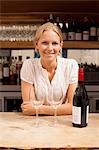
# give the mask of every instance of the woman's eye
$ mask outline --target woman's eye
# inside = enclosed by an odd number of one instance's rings
[[[49,42],[43,41],[42,44],[45,45],[49,45],[50,43]],[[52,42],[51,44],[54,45],[58,45],[58,42]]]
[[[45,40],[44,42],[41,43],[47,45],[48,44]]]
[[[58,45],[58,43],[57,42],[53,42],[52,45]]]

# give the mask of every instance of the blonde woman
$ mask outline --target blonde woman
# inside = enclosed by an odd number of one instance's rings
[[[62,96],[63,101],[62,105],[58,108],[57,114],[60,115],[72,114],[72,103],[74,92],[76,88],[78,80],[78,66],[77,62],[73,59],[69,59],[60,57],[60,55],[59,55],[63,45],[63,41],[62,34],[60,30],[57,26],[52,23],[48,22],[39,27],[39,28],[36,33],[35,37],[34,42],[35,49],[39,52],[40,56],[40,58],[35,59],[35,58],[24,61],[21,71],[21,86],[23,102],[21,106],[22,110],[23,113],[27,115],[32,115],[36,113],[34,108],[31,105],[29,97],[29,91],[32,86],[33,86],[33,91],[32,98],[35,99],[35,95],[40,94],[38,95],[43,95],[44,99],[44,104],[40,107],[39,114],[48,115],[54,115],[54,112],[52,106],[50,106],[47,100],[47,99],[51,99],[50,95],[51,96],[49,91],[53,88],[54,96],[54,98],[58,96]],[[39,89],[38,93],[35,92],[36,87],[40,88]]]

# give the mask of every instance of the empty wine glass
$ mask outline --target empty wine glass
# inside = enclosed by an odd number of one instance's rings
[[[58,125],[57,116],[57,111],[58,107],[62,104],[63,100],[63,92],[61,88],[61,96],[57,96],[57,97],[54,96],[54,92],[52,88],[50,95],[51,93],[51,99],[48,99],[48,103],[53,107],[54,111],[54,124],[52,125],[57,126]]]
[[[38,112],[40,107],[43,105],[44,101],[44,99],[42,95],[40,96],[38,96],[38,87],[36,90],[35,98],[32,97],[34,96],[32,96],[34,92],[34,88],[32,87],[31,86],[29,96],[32,107],[34,107],[36,111],[36,120],[35,125],[38,126],[39,124],[39,112]]]

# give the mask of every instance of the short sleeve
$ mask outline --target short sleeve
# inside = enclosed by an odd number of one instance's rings
[[[72,59],[71,61],[70,70],[70,77],[69,82],[70,84],[78,82],[78,67],[79,69],[78,64],[76,61],[77,60]]]
[[[25,81],[31,84],[35,83],[34,82],[34,72],[33,63],[31,59],[28,59],[24,61],[22,66],[20,74],[21,80]]]

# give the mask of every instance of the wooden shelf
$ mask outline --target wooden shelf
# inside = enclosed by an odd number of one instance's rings
[[[8,48],[13,49],[21,49],[19,48],[24,49],[26,48],[27,50],[27,48],[30,49],[34,48],[33,44],[33,40],[32,42],[26,41],[27,42],[23,41],[16,41],[12,42],[8,41],[3,41],[1,42],[0,40],[0,48],[2,49],[6,49],[6,48],[10,49]]]
[[[73,49],[99,49],[99,41],[65,41],[64,44],[63,48],[64,46],[64,48]]]
[[[64,41],[64,43],[63,47],[67,49],[99,49],[99,41]],[[30,49],[34,48],[33,41],[29,42],[30,41],[24,42],[26,41],[17,41],[13,42],[5,41],[0,41],[0,48],[3,49],[10,49],[8,48],[13,49],[21,49],[19,48],[24,49]]]

